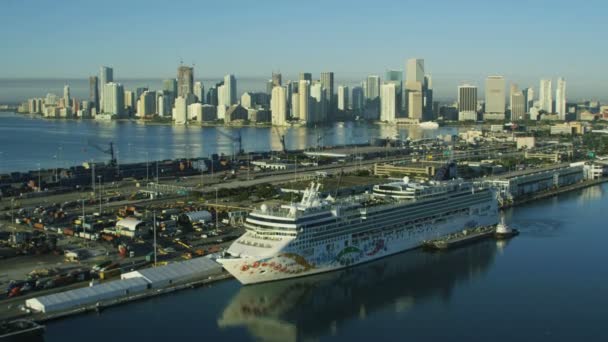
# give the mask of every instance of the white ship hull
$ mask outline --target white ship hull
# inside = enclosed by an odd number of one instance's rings
[[[429,223],[412,227],[397,227],[393,230],[375,234],[365,239],[354,240],[350,234],[329,244],[312,247],[301,252],[281,251],[270,257],[260,258],[248,257],[230,258],[218,260],[226,270],[236,277],[243,284],[252,284],[305,276],[342,269],[371,261],[391,255],[420,247],[425,240],[435,239],[468,228],[494,225],[498,223],[498,212],[495,205],[490,206],[488,211],[486,202],[484,214],[463,216],[441,223]],[[485,206],[479,205],[479,209]]]

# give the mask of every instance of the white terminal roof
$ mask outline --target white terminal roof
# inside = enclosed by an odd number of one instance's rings
[[[191,222],[204,221],[210,221],[212,217],[211,213],[208,211],[196,211],[194,212],[188,212],[184,214]]]
[[[129,230],[134,231],[136,230],[138,225],[142,223],[143,222],[133,217],[128,217],[121,220],[116,223],[116,227]]]
[[[73,309],[83,305],[93,304],[97,301],[111,299],[130,294],[141,292],[147,289],[148,283],[144,279],[138,278],[121,280],[107,282],[89,287],[85,287],[53,294],[45,296],[28,299],[25,303],[27,307],[37,311],[46,312],[50,312]]]
[[[159,287],[178,282],[196,278],[202,278],[211,275],[217,274],[221,272],[222,266],[218,263],[206,257],[201,257],[170,264],[164,266],[148,268],[122,274],[120,279],[143,278],[153,287]]]

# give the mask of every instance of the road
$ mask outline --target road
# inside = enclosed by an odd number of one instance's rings
[[[412,158],[417,158],[421,161],[440,161],[446,157],[442,152],[417,155],[411,154],[401,156],[385,157],[341,163],[309,167],[300,167],[296,170],[267,171],[257,172],[241,172],[234,178],[223,181],[224,173],[207,174],[185,177],[178,181],[174,179],[167,181],[161,179],[160,185],[168,185],[176,188],[183,187],[203,194],[215,192],[215,189],[230,189],[242,187],[248,187],[266,183],[279,184],[293,180],[314,177],[319,170],[332,175],[341,171],[350,172],[360,169],[368,169],[375,163],[386,163],[395,162],[412,163]],[[92,198],[92,192],[75,191],[69,193],[31,198],[15,198],[15,207],[32,207],[45,204],[60,203]],[[499,152],[499,148],[483,148],[465,151],[456,151],[452,156],[454,160],[483,159],[506,157],[522,156],[523,152],[515,151],[506,153]],[[133,182],[122,181],[104,185],[104,192],[119,192],[124,195],[128,196],[141,190],[146,190],[145,181]],[[103,208],[114,207],[145,202],[148,200],[130,200],[108,203],[105,197],[103,201]],[[0,213],[10,213],[11,198],[4,198],[0,206]],[[87,209],[87,212],[98,211],[99,201]],[[166,196],[158,200],[165,200],[182,197],[175,194]],[[254,179],[247,179],[248,175]]]

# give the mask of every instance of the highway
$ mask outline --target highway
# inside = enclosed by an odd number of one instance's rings
[[[436,153],[410,154],[399,156],[385,157],[308,167],[300,167],[296,169],[273,171],[239,171],[234,178],[223,180],[226,176],[223,172],[219,173],[198,175],[169,180],[160,180],[161,186],[187,189],[204,194],[213,193],[216,189],[232,189],[242,187],[248,187],[267,183],[276,185],[294,180],[299,180],[315,177],[318,171],[334,174],[341,171],[350,172],[360,169],[370,169],[374,163],[383,163],[400,162],[406,164],[413,164],[412,159],[430,162],[440,162],[446,158],[443,152]],[[31,207],[56,203],[60,204],[66,202],[93,198],[92,192],[75,191],[70,193],[30,198],[15,198],[14,207]],[[485,159],[523,156],[523,152],[516,151],[506,152],[502,148],[485,148],[463,151],[455,151],[452,158],[456,160]],[[149,183],[152,188],[149,189],[145,180],[136,182],[130,181],[121,181],[110,184],[103,184],[104,194],[110,192],[117,192],[129,196],[141,190],[148,190],[152,189],[154,181],[151,177]],[[104,195],[103,208],[120,206],[130,204],[149,202],[151,200],[125,200],[108,204]],[[11,198],[4,198],[0,204],[0,213],[10,213]],[[179,198],[177,192],[172,195],[166,194],[155,202]],[[98,211],[99,201],[86,212]]]

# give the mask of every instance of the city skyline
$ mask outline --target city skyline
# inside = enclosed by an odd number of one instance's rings
[[[529,10],[521,12],[517,3],[487,5],[478,1],[464,1],[478,9],[469,14],[464,10],[467,6],[445,2],[441,5],[390,1],[383,1],[374,5],[341,6],[340,18],[335,17],[337,3],[328,4],[325,11],[315,11],[319,2],[310,0],[306,5],[286,4],[271,1],[249,7],[246,15],[233,9],[246,2],[235,1],[219,4],[183,2],[173,8],[165,6],[141,6],[140,2],[121,3],[121,11],[115,12],[111,27],[104,25],[108,15],[98,10],[100,5],[78,6],[70,1],[48,3],[34,0],[45,16],[39,17],[28,16],[20,1],[6,1],[0,26],[19,25],[20,30],[3,29],[5,50],[0,58],[0,74],[2,78],[87,78],[98,65],[111,65],[122,78],[166,78],[174,75],[175,66],[181,61],[188,65],[195,64],[195,79],[212,78],[234,73],[238,77],[266,77],[273,71],[281,71],[284,80],[296,80],[298,72],[307,71],[317,75],[325,71],[334,71],[336,88],[344,80],[362,79],[369,74],[383,75],[386,70],[403,68],[403,56],[422,58],[431,67],[436,95],[443,97],[457,97],[454,90],[461,83],[476,84],[483,92],[483,81],[489,75],[500,75],[523,86],[536,86],[539,79],[563,77],[568,80],[569,96],[576,98],[606,98],[602,89],[604,76],[602,54],[582,53],[575,49],[560,49],[560,53],[550,53],[567,40],[577,41],[577,45],[591,45],[600,40],[606,26],[599,14],[606,5],[597,1],[581,6],[557,6],[555,1],[540,1],[530,4],[519,2]],[[558,22],[584,17],[585,25],[575,26],[557,25],[550,27],[535,19],[535,7]],[[88,17],[87,25],[73,30],[71,26],[51,25],[72,18],[84,10],[99,14]],[[242,20],[240,26],[254,26],[255,30],[243,35],[239,28],[211,29],[229,19]],[[411,8],[431,16],[410,17],[411,24],[398,26],[398,17]],[[144,30],[158,39],[137,41],[138,54],[118,54],[128,49]],[[301,32],[297,28],[303,18],[315,18],[318,28]],[[280,35],[269,22],[281,17],[287,25]],[[175,11],[180,11],[183,24],[168,30]],[[378,23],[378,30],[363,30],[360,24],[364,20]],[[39,56],[67,52],[70,58],[46,58],[42,64]],[[475,38],[464,38],[457,33],[475,29]],[[513,43],[525,54],[515,59],[512,54]],[[252,34],[270,42],[260,49]],[[166,25],[150,26],[149,22],[163,18],[168,20]],[[327,35],[320,39],[313,33],[325,29]],[[102,4],[107,7],[118,6],[118,2],[109,1]],[[196,26],[198,14],[206,25]],[[491,13],[500,13],[504,18],[497,20]],[[541,34],[548,30],[552,32],[548,37]],[[335,19],[343,25],[335,27]],[[320,50],[323,58],[315,57]],[[181,11],[185,6],[192,10]],[[63,40],[61,36],[73,38]]]

